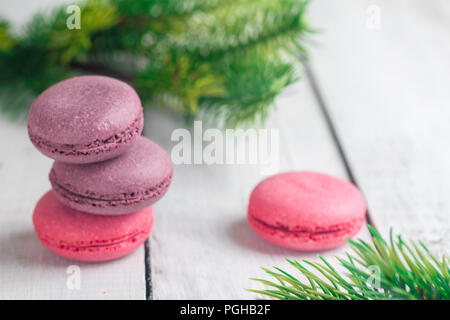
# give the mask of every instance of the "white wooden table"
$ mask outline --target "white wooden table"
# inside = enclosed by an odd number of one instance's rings
[[[316,170],[355,180],[365,194],[370,212],[370,221],[386,236],[390,227],[407,237],[421,239],[437,254],[449,254],[450,230],[450,7],[449,1],[313,0],[309,13],[312,25],[324,31],[315,37],[317,44],[312,50],[311,63],[302,81],[288,88],[277,100],[278,107],[269,120],[267,127],[280,129],[280,170]],[[258,166],[244,165],[227,166],[175,165],[174,181],[166,197],[155,205],[155,225],[148,243],[126,258],[106,263],[78,263],[57,257],[42,247],[34,233],[31,220],[32,210],[39,197],[50,188],[47,176],[52,162],[38,153],[30,143],[23,123],[13,123],[0,116],[0,203],[0,299],[238,299],[254,299],[255,295],[245,291],[246,288],[261,288],[248,277],[264,276],[259,266],[287,266],[283,258],[316,259],[317,253],[296,252],[271,245],[254,234],[246,222],[246,207],[250,191],[262,177]],[[159,143],[169,152],[175,143],[169,140],[172,130],[185,125],[178,115],[149,110],[146,114],[145,134]],[[21,23],[37,8],[55,0],[8,2],[1,0],[0,13]],[[81,287],[73,289],[67,286],[69,265],[80,267]],[[344,247],[320,253],[327,258],[342,253],[348,248]],[[365,227],[358,236],[370,240]]]

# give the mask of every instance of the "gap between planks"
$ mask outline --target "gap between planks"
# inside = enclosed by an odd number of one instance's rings
[[[145,262],[144,260],[145,268],[145,284],[146,284],[145,288],[146,300],[153,300],[152,283],[151,266],[150,245],[149,243],[150,239],[149,237],[145,242],[144,247],[144,252],[145,252],[144,256]]]
[[[359,185],[354,174],[347,157],[330,114],[328,108],[317,81],[317,79],[309,63],[304,63],[304,67],[305,73],[309,81],[308,82],[322,114],[325,122],[332,138],[335,143],[337,149],[340,157],[344,166],[346,172],[350,181],[354,184],[360,189]],[[376,229],[376,227],[371,217],[369,209],[367,207],[366,216],[366,223]]]
[[[144,271],[145,277],[145,299],[148,300],[153,300],[152,280],[151,267],[150,241],[150,235],[145,242],[144,245],[144,263],[145,273]],[[147,137],[147,132],[145,122],[144,120],[143,132],[143,135]],[[144,108],[144,118],[145,120],[145,115],[146,111]]]

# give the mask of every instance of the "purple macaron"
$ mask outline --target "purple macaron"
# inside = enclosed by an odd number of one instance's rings
[[[109,215],[124,214],[137,211],[151,205],[160,199],[166,192],[172,180],[173,170],[172,164],[168,155],[159,145],[145,137],[139,137],[135,143],[128,152],[116,158],[96,163],[76,165],[55,161],[49,176],[52,187],[57,197],[61,202],[74,209],[84,212]]]
[[[58,161],[70,163],[91,163],[114,158],[129,149],[140,135],[143,128],[143,113],[140,99],[134,89],[124,82],[106,76],[79,76],[62,81],[50,87],[38,96],[31,106],[28,119],[28,131],[30,139],[37,149],[45,155]]]

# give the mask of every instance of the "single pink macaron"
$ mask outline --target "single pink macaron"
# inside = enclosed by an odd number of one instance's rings
[[[128,215],[116,216],[100,216],[81,212],[68,208],[59,202],[52,191],[48,191],[38,202],[33,212],[33,222],[37,236],[45,247],[56,254],[65,258],[81,261],[106,261],[122,257],[131,253],[143,243],[148,237],[153,224],[152,206]]]
[[[288,172],[272,176],[259,183],[252,192],[248,208],[248,221],[256,233],[266,240],[283,247],[308,251],[328,249],[339,246],[346,242],[347,238],[355,235],[361,228],[365,222],[366,204],[363,195],[352,183],[329,175],[312,172]]]
[[[51,170],[49,177],[52,187],[58,199],[66,205],[76,210],[89,213],[110,215],[117,214],[124,214],[137,211],[153,204],[164,196],[170,185],[173,173],[173,167],[170,159],[166,152],[156,143],[145,137],[139,137],[130,150],[124,154],[116,158],[96,163],[78,165],[65,163],[56,161]]]
[[[124,82],[106,76],[80,76],[64,80],[53,85],[40,94],[32,104],[28,119],[28,133],[31,141],[40,152],[49,157],[56,160],[71,163],[91,163],[113,158],[123,153],[131,147],[143,130],[143,113],[140,99],[134,89]]]

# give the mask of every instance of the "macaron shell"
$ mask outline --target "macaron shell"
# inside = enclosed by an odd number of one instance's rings
[[[142,209],[154,203],[164,196],[170,185],[173,173],[173,168],[169,156],[159,145],[145,137],[139,137],[131,149],[126,153],[116,158],[102,162],[82,165],[76,165],[59,162],[55,162],[50,173],[50,181],[55,192],[60,201],[72,208],[80,211],[98,214],[124,214]]]
[[[122,257],[132,252],[146,240],[151,230],[153,223],[152,207],[131,214],[120,216],[101,216],[80,212],[67,207],[59,202],[52,191],[48,191],[38,202],[33,213],[33,222],[37,236],[45,247],[56,254],[69,259],[81,261],[105,261]]]
[[[112,158],[126,151],[141,133],[143,128],[143,114],[140,100],[134,89],[126,83],[112,78],[101,76],[81,76],[72,78],[59,82],[47,89],[36,98],[31,107],[28,119],[28,131],[30,139],[39,151],[53,159],[73,163],[88,163]]]
[[[365,220],[366,204],[361,192],[350,182],[329,175],[312,172],[287,172],[270,177],[264,180],[256,186],[251,195],[248,210],[248,219],[250,224],[257,233],[267,240],[282,246],[302,250],[319,250],[334,247],[344,243],[348,237],[355,235],[363,225]]]

